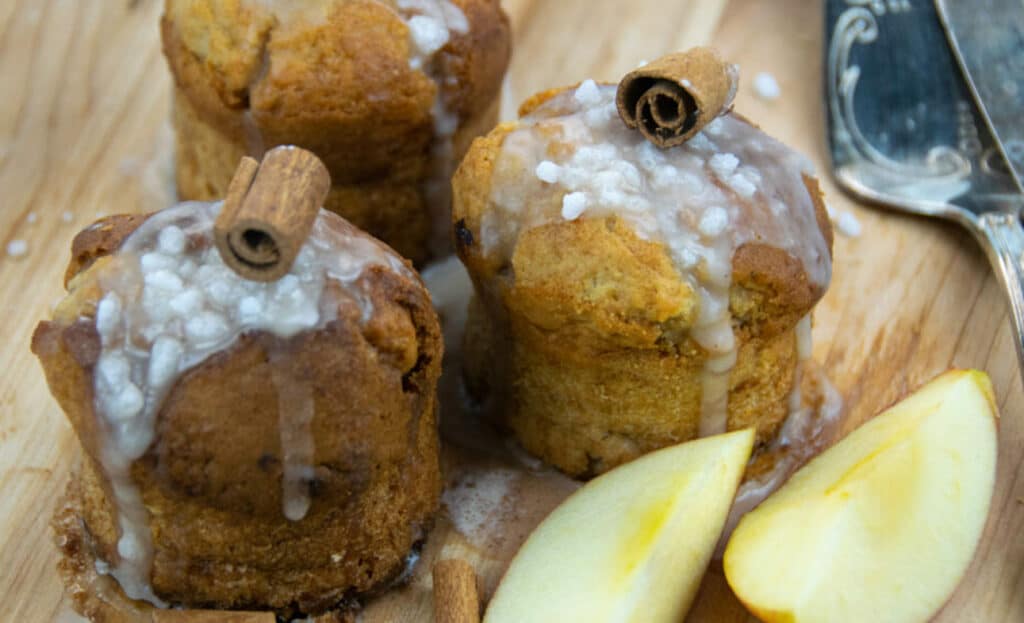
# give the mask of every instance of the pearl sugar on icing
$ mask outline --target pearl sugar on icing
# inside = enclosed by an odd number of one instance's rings
[[[262,331],[282,339],[320,328],[335,318],[338,302],[325,294],[327,281],[338,282],[358,305],[363,323],[373,314],[373,306],[358,279],[367,267],[376,265],[401,274],[409,274],[402,260],[371,239],[347,233],[336,218],[321,211],[308,238],[286,277],[269,283],[245,280],[224,264],[213,243],[212,230],[221,204],[185,203],[151,216],[123,242],[99,276],[103,295],[96,306],[95,327],[103,345],[94,373],[94,410],[106,425],[100,460],[112,487],[118,514],[120,563],[104,566],[118,580],[128,596],[164,606],[148,585],[153,545],[141,496],[130,474],[131,464],[145,453],[155,438],[155,419],[167,394],[182,374],[214,354],[229,347],[245,332]],[[283,373],[275,362],[273,379],[280,399],[279,424],[283,454],[283,512],[289,520],[301,520],[310,506],[307,483],[311,475],[314,449],[310,426],[314,412],[308,383],[287,373],[286,364]]]
[[[736,344],[729,307],[733,253],[745,243],[755,241],[778,248],[800,261],[812,284],[827,285],[831,270],[829,248],[818,226],[814,206],[802,176],[811,170],[807,159],[732,114],[720,116],[680,147],[662,151],[618,121],[615,105],[615,87],[586,80],[574,89],[555,95],[519,121],[519,127],[506,135],[494,169],[497,182],[492,189],[492,209],[484,212],[480,230],[484,252],[510,258],[520,232],[561,219],[601,218],[614,215],[627,221],[641,239],[660,241],[666,247],[680,275],[699,297],[699,315],[689,334],[707,353],[703,377],[702,435],[725,431],[729,373],[736,360]]]

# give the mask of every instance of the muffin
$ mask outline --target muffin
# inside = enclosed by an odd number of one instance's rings
[[[172,605],[194,608],[272,610],[285,617],[321,613],[345,599],[384,588],[404,571],[411,553],[425,535],[439,504],[441,486],[435,396],[442,351],[438,321],[419,277],[395,252],[331,213],[322,210],[287,276],[269,283],[243,280],[224,264],[214,246],[212,228],[221,204],[190,202],[147,216],[117,216],[98,222],[75,237],[67,277],[68,295],[34,333],[32,348],[85,453],[54,520],[64,558],[60,567],[76,608],[94,620],[130,620],[125,613]]]
[[[302,2],[276,2],[269,0],[166,0],[162,29],[164,51],[175,82],[176,178],[180,198],[194,200],[222,199],[241,155],[257,156],[277,144],[296,144],[314,152],[326,163],[334,184],[324,205],[418,263],[449,251],[450,174],[473,138],[489,130],[497,120],[500,87],[510,54],[509,26],[498,0],[306,0]]]
[[[573,476],[590,477],[657,448],[702,436],[754,425],[762,448],[775,437],[798,397],[799,360],[808,356],[809,314],[830,280],[832,233],[817,184],[806,160],[734,112],[721,115],[681,146],[661,150],[621,123],[615,108],[616,87],[589,82],[536,95],[523,105],[518,122],[504,124],[474,142],[453,180],[453,233],[458,253],[475,283],[464,342],[467,391],[516,436],[526,450]]]

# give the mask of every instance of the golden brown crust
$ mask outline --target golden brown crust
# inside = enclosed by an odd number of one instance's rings
[[[410,68],[409,31],[391,3],[374,0],[323,0],[315,4],[324,13],[322,23],[302,17],[283,17],[240,0],[219,0],[202,3],[186,0],[167,0],[162,26],[164,52],[175,79],[179,193],[186,199],[221,199],[240,156],[280,144],[295,144],[314,151],[328,166],[336,191],[326,206],[379,236],[415,262],[425,260],[430,221],[421,188],[431,174],[431,148],[434,137],[433,107],[438,86],[424,72]],[[471,27],[466,34],[453,33],[450,41],[435,57],[437,71],[445,77],[443,98],[448,109],[461,121],[454,140],[454,162],[461,158],[470,138],[492,127],[497,118],[498,95],[510,53],[509,24],[497,0],[457,0]]]
[[[781,249],[760,243],[747,243],[738,248],[732,258],[734,288],[730,297],[730,307],[735,317],[741,320],[745,327],[755,325],[762,334],[774,335],[790,328],[812,309],[825,293],[827,286],[812,283],[799,261]],[[814,177],[804,174],[803,180],[814,207],[817,224],[825,239],[830,255],[833,248],[833,232],[818,182]]]
[[[57,565],[58,571],[65,585],[65,592],[74,610],[93,623],[151,623],[157,610],[148,603],[128,599],[112,577],[97,572],[97,563],[103,560],[97,541],[82,518],[82,509],[87,492],[83,488],[87,473],[80,465],[75,471],[80,477],[70,478],[65,494],[58,503],[52,521],[56,544],[60,553]],[[353,607],[358,603],[354,600],[345,600],[339,608],[308,618],[311,623],[355,623],[356,617]],[[208,617],[201,620],[229,621],[228,612],[218,611],[222,614],[214,618],[211,610],[202,610]],[[177,612],[183,617],[197,618],[194,610],[159,610],[164,614]]]
[[[545,103],[560,94],[566,91],[578,88],[580,83],[566,87],[551,88],[534,94],[522,102],[518,110],[518,116],[521,118],[533,113],[538,108]]]
[[[71,244],[71,258],[64,276],[64,284],[66,289],[74,276],[90,267],[98,258],[109,254],[116,250],[122,240],[144,222],[148,215],[133,214],[129,215],[113,215],[102,218],[77,234]]]
[[[594,475],[655,448],[696,437],[701,415],[701,381],[706,352],[688,335],[697,313],[698,297],[679,275],[663,242],[640,240],[629,225],[616,218],[561,220],[525,230],[507,251],[485,253],[480,243],[483,217],[491,209],[492,188],[520,181],[499,179],[495,164],[506,136],[519,126],[507,122],[474,142],[453,179],[453,233],[458,253],[473,278],[478,298],[471,306],[465,344],[466,378],[471,394],[504,406],[502,418],[528,450],[572,475]],[[739,352],[737,362],[731,373],[727,428],[756,427],[760,446],[773,438],[788,412],[787,403],[797,364],[795,327],[824,294],[825,286],[812,283],[801,262],[784,251],[758,241],[742,245],[733,254],[730,305]],[[831,250],[832,234],[816,180],[805,175],[805,184],[816,211],[817,222]],[[524,116],[566,89],[554,89],[534,95],[520,107]]]
[[[825,292],[825,287],[812,283],[800,262],[784,251],[759,242],[752,242],[739,246],[732,259],[734,289],[748,291],[738,298],[733,292],[733,314],[745,324],[753,322],[766,322],[765,331],[777,331],[780,315],[789,327],[811,310]],[[453,235],[460,256],[472,274],[489,278],[506,268],[499,257],[484,255],[480,245],[466,242],[479,240],[483,213],[490,209],[491,188],[504,181],[495,179],[495,163],[506,136],[518,126],[515,122],[500,124],[487,135],[474,141],[453,178]],[[831,253],[833,234],[817,179],[805,174],[803,178],[815,211],[816,220]],[[549,254],[593,256],[593,243],[589,242],[570,249],[533,244],[539,254]],[[568,88],[559,88],[536,94],[523,103],[519,114],[527,114]],[[544,226],[548,232],[559,228],[570,230],[581,226],[578,221],[565,221]],[[561,286],[572,290],[574,283],[570,276]],[[537,264],[546,264],[551,258],[537,256]],[[644,313],[645,307],[638,306],[632,313]],[[618,236],[629,231],[629,227],[621,227]],[[531,237],[524,234],[519,244]],[[664,244],[649,243],[664,248]],[[553,238],[561,234],[547,234]]]
[[[452,207],[453,238],[458,255],[468,269],[471,276],[480,275],[490,277],[505,268],[500,257],[484,255],[480,243],[481,222],[484,212],[489,208],[496,161],[505,137],[516,128],[515,122],[506,122],[497,126],[487,135],[474,139],[465,157],[453,176],[452,185],[453,198]]]
[[[821,190],[819,182],[814,176],[804,173],[802,177],[807,188],[814,207],[817,224],[825,239],[831,256],[834,244],[834,234],[833,230],[825,202],[824,194]]]
[[[442,49],[440,75],[455,77],[454,84],[446,86],[445,101],[448,108],[463,118],[472,118],[485,111],[490,101],[500,90],[511,54],[511,30],[509,20],[503,11],[499,0],[452,0],[464,13],[470,26],[466,34],[454,33],[448,45]]]
[[[514,328],[515,344],[490,349],[491,356],[510,348],[509,366],[516,389],[499,395],[511,402],[502,422],[512,430],[525,449],[572,476],[589,478],[661,447],[697,437],[700,411],[702,352],[692,341],[676,352],[634,349],[596,353],[589,349],[573,350],[566,341],[528,325]],[[788,412],[786,404],[796,363],[795,340],[791,331],[768,340],[759,338],[741,343],[737,366],[731,375],[727,426],[730,431],[752,426],[757,430],[757,444],[764,445],[774,438]],[[485,383],[495,384],[494,363],[467,369],[469,388],[477,388],[483,376]]]
[[[629,225],[616,218],[577,220],[564,227],[559,224],[541,226],[523,232],[512,259],[514,281],[505,299],[510,312],[542,330],[558,332],[562,337],[598,348],[637,346],[653,348],[668,324],[684,327],[692,323],[697,311],[696,298],[689,284],[682,282],[663,246],[636,237]]]
[[[440,371],[441,335],[428,293],[419,280],[373,266],[361,276],[376,311],[366,324],[356,300],[337,287],[337,319],[322,328],[283,341],[260,331],[243,335],[230,347],[195,366],[179,379],[158,414],[156,440],[131,472],[149,510],[156,551],[151,580],[157,595],[193,607],[272,608],[282,613],[321,612],[349,593],[365,593],[395,577],[404,567],[406,554],[425,533],[440,497],[435,387]],[[68,273],[75,273],[67,304],[79,311],[37,326],[31,346],[41,361],[51,390],[70,420],[86,452],[74,503],[92,539],[92,549],[104,560],[116,560],[116,517],[106,481],[98,467],[103,439],[92,405],[92,369],[99,356],[99,341],[91,318],[99,292],[91,286],[104,265],[94,260],[115,250],[139,221],[113,218],[91,235],[81,235]],[[277,390],[270,370],[279,356],[308,383],[314,397],[315,479],[311,486],[312,506],[305,520],[291,523],[282,516],[281,455]],[[94,259],[89,267],[77,260],[80,255]]]
[[[289,17],[237,0],[222,0],[200,3],[189,0],[166,0],[162,29],[165,54],[177,83],[200,113],[221,127],[226,119],[235,119],[233,138],[242,138],[241,112],[249,106],[259,129],[270,136],[283,135],[361,148],[358,154],[337,154],[357,167],[371,168],[395,159],[395,149],[415,150],[423,146],[412,138],[418,128],[429,141],[435,85],[423,72],[409,67],[411,53],[408,29],[390,3],[373,0],[325,0],[319,3],[325,15],[321,23],[301,17]],[[499,89],[510,54],[509,23],[497,0],[455,0],[470,24],[467,34],[452,32],[450,42],[439,52],[441,74],[454,79],[445,88],[446,106],[464,120],[486,111]],[[401,138],[400,144],[385,145],[384,138]],[[324,154],[333,173],[337,163]],[[383,130],[401,133],[393,137],[379,134]]]

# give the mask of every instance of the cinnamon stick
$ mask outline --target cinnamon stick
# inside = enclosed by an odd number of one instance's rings
[[[679,145],[690,138],[716,117],[728,111],[732,104],[738,81],[735,66],[727,63],[711,48],[697,47],[681,53],[670,54],[630,72],[621,80],[617,91],[616,104],[620,116],[628,127],[639,130],[648,140],[663,149]]]
[[[204,610],[172,610],[154,609],[152,623],[275,623],[276,618],[273,612],[255,612]]]
[[[273,281],[287,274],[309,233],[331,185],[329,173],[324,165],[312,152],[293,146],[281,146],[268,151],[259,165],[252,158],[244,157],[235,173],[214,228],[215,243],[224,262],[242,277],[258,281]]]
[[[447,559],[436,562],[433,568],[433,588],[435,623],[480,623],[480,607],[475,569],[463,559]]]

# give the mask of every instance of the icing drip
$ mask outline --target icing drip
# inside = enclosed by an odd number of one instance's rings
[[[660,150],[620,123],[615,107],[615,87],[587,80],[575,90],[562,92],[539,106],[506,136],[495,166],[494,209],[483,212],[481,235],[484,252],[510,259],[521,231],[564,219],[618,217],[630,223],[639,237],[664,243],[679,274],[699,297],[699,314],[689,334],[707,353],[702,376],[701,436],[726,431],[730,371],[738,357],[729,306],[733,255],[742,244],[755,241],[783,250],[800,261],[812,284],[827,285],[831,271],[830,255],[802,176],[812,168],[804,157],[731,114],[718,118],[684,145],[668,150]],[[532,172],[526,185],[508,181],[524,179],[524,172]]]
[[[108,458],[109,452],[104,452],[103,466],[110,482],[118,512],[118,526],[121,533],[117,545],[117,550],[122,562],[114,568],[97,562],[97,571],[110,574],[116,579],[128,597],[149,602],[159,607],[167,607],[167,603],[156,597],[149,582],[149,570],[152,564],[153,550],[150,533],[147,524],[148,514],[139,491],[131,479],[130,472],[131,459],[125,454]]]
[[[716,558],[721,558],[729,538],[742,516],[754,509],[771,494],[778,489],[801,467],[809,460],[823,451],[835,438],[843,407],[843,399],[824,373],[818,367],[810,365],[809,359],[807,365],[801,364],[803,371],[795,389],[796,396],[800,396],[799,385],[803,383],[805,376],[808,396],[798,402],[797,408],[791,410],[778,435],[764,451],[776,455],[770,470],[742,483],[731,508],[716,551]]]
[[[467,313],[467,305],[473,293],[473,285],[465,268],[459,259],[454,255],[433,263],[424,268],[421,274],[422,279],[431,294],[432,302],[442,321],[446,355],[459,353],[461,347]]]
[[[812,321],[809,313],[799,321],[795,328],[797,353],[799,361],[805,361],[811,358],[813,346],[812,335]]]
[[[312,425],[315,409],[312,389],[307,379],[290,368],[287,357],[278,354],[271,356],[273,381],[278,397],[279,432],[282,453],[282,510],[285,517],[293,522],[305,518],[311,504],[310,484],[315,478],[314,467],[315,442],[312,432]]]
[[[212,228],[221,204],[185,203],[153,215],[131,234],[103,268],[99,282],[104,293],[96,309],[95,325],[103,346],[94,373],[94,408],[105,434],[99,459],[112,487],[121,535],[117,545],[120,561],[102,567],[117,579],[129,597],[164,606],[148,584],[154,548],[143,498],[131,477],[131,465],[145,454],[155,437],[155,421],[165,397],[183,373],[231,345],[243,332],[262,331],[283,339],[321,327],[335,318],[338,301],[324,294],[327,280],[339,282],[360,307],[363,322],[373,314],[373,305],[357,280],[367,267],[376,264],[407,275],[408,270],[399,258],[368,238],[352,235],[338,218],[321,211],[289,274],[272,284],[245,280],[224,265],[212,243]],[[274,366],[282,418],[281,437],[286,475],[283,482],[285,515],[293,520],[303,517],[308,506],[308,480],[312,470],[313,442],[309,429],[314,405],[308,386]]]
[[[455,166],[453,139],[460,122],[458,115],[447,107],[444,96],[445,86],[450,84],[452,77],[444,75],[437,59],[443,47],[450,41],[452,33],[465,34],[469,32],[469,22],[460,8],[448,0],[397,0],[398,13],[409,29],[413,52],[409,61],[410,67],[427,75],[436,84],[436,93],[431,112],[434,130],[430,159],[430,174],[422,189],[432,218],[431,252],[436,256],[442,256],[450,252],[448,238],[451,196],[450,181]]]
[[[802,408],[801,385],[805,362],[810,359],[813,347],[812,336],[812,323],[810,314],[806,314],[797,324],[795,330],[797,358],[798,362],[794,374],[793,385],[788,402],[789,413],[792,414]]]

